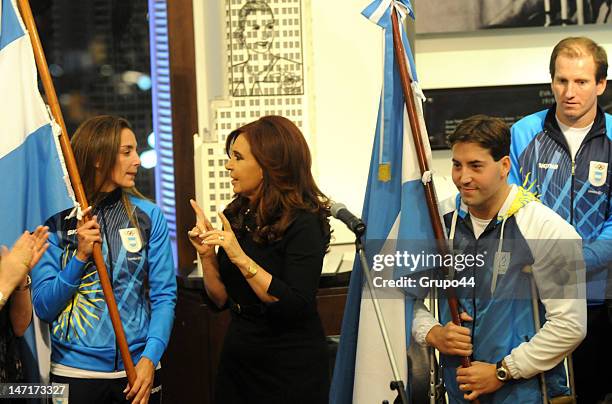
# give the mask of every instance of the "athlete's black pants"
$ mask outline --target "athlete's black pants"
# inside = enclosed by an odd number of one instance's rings
[[[69,404],[126,404],[130,402],[125,400],[126,393],[122,393],[127,384],[127,378],[109,379],[85,379],[59,376],[51,374],[51,383],[64,383],[69,385]],[[149,403],[154,404],[162,404],[162,387],[160,371],[155,371],[154,381],[151,394],[149,399]]]
[[[574,368],[577,397],[578,404],[596,404],[603,401],[607,393],[612,393],[612,373],[611,369],[612,363],[612,319],[608,317],[608,309],[605,304],[598,306],[591,306],[587,308],[588,319],[587,324],[587,333],[586,337],[573,354]]]

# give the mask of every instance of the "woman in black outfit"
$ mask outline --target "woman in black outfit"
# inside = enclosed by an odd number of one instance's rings
[[[229,159],[225,167],[230,171],[235,198],[220,216],[224,228],[215,231],[195,201],[191,201],[197,217],[197,224],[188,234],[202,262],[204,284],[207,294],[219,308],[230,307],[232,320],[224,342],[215,389],[215,402],[220,403],[302,403],[315,404],[328,402],[329,376],[325,337],[316,306],[316,295],[324,256],[330,241],[329,200],[317,187],[311,173],[311,157],[306,141],[297,127],[288,119],[278,116],[267,116],[233,131],[227,138],[226,149]],[[214,246],[220,246],[216,255]]]

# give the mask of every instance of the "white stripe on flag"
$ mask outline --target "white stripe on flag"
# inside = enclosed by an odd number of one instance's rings
[[[392,403],[397,394],[390,390],[389,382],[394,379],[384,341],[378,323],[373,303],[366,285],[364,282],[360,307],[359,327],[358,334],[353,391],[353,404],[366,404],[388,400]],[[399,288],[377,288],[376,292],[382,314],[386,323],[388,334],[400,375],[405,384],[407,383],[406,328],[397,324],[405,324],[405,310],[404,295]],[[395,254],[396,246],[400,223],[400,215],[398,215],[379,254]],[[377,272],[375,276],[381,276],[385,279],[391,279],[393,275],[392,271]]]
[[[407,109],[404,107],[403,148],[402,181],[402,184],[408,181],[420,180],[422,176],[418,162],[416,158],[416,149],[408,115]],[[431,167],[432,155],[428,137],[422,113],[422,105],[419,98],[415,98],[415,103],[417,107],[418,120],[420,121],[421,135],[425,149],[428,167]]]
[[[368,17],[373,22],[378,24],[378,23],[383,16],[385,12],[389,9],[392,0],[383,0],[373,13]]]
[[[364,290],[364,298],[361,299],[358,346],[355,367],[353,398],[353,404],[363,404],[378,403],[386,400],[393,402],[398,393],[390,390],[389,384],[394,378],[382,336],[377,324],[377,320],[372,301],[369,297],[365,297],[368,292]],[[396,356],[395,360],[402,379],[406,384],[407,376],[406,335],[404,326],[397,326],[405,324],[404,300],[399,298],[383,298],[379,300],[380,307],[388,327],[390,342]]]
[[[50,121],[47,110],[38,91],[37,82],[37,75],[31,45],[27,34],[15,40],[0,51],[0,93],[5,100],[0,100],[0,116],[2,141],[0,145],[0,160],[23,143],[27,136],[46,124]]]

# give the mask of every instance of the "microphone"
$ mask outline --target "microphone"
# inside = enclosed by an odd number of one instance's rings
[[[359,218],[351,213],[344,204],[340,203],[333,203],[330,209],[332,216],[341,221],[358,237],[359,237],[365,233],[366,227],[365,223]]]

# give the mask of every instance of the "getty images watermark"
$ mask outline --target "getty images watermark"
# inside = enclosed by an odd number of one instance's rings
[[[485,266],[486,253],[474,254],[464,253],[452,254],[426,253],[422,251],[416,254],[406,251],[397,251],[392,254],[374,254],[372,261],[372,271],[381,272],[388,270],[395,270],[402,274],[409,272],[413,274],[420,273],[426,270],[445,268],[453,268],[457,273],[469,268],[481,268]],[[459,279],[438,279],[425,276],[413,277],[409,275],[404,275],[388,279],[381,275],[373,276],[373,285],[378,288],[413,288],[417,287],[424,288],[435,287],[444,289],[462,287],[475,287],[475,281],[473,276],[466,276]]]

